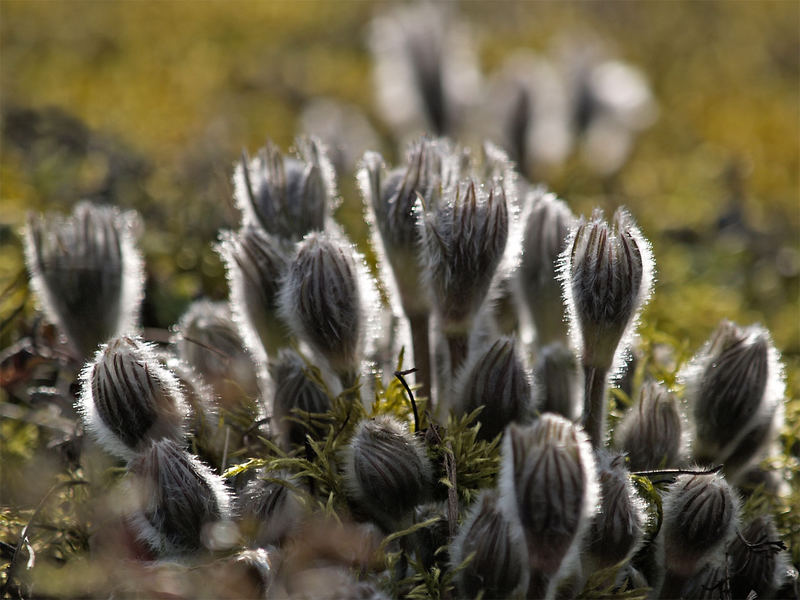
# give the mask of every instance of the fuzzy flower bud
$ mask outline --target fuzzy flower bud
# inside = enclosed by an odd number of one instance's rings
[[[122,214],[113,208],[96,206],[85,202],[77,205],[69,218],[47,218],[30,216],[25,232],[25,255],[32,286],[39,302],[48,319],[55,323],[81,357],[90,357],[99,344],[117,335],[132,333],[137,323],[144,282],[142,259],[135,245],[135,232],[139,217],[132,212]]]
[[[279,544],[298,529],[304,516],[304,507],[297,491],[299,483],[295,478],[284,472],[270,473],[261,473],[258,478],[248,482],[237,499],[236,512],[241,521],[244,534],[260,547]]]
[[[147,446],[151,441],[166,438],[181,442],[184,437],[184,427],[189,411],[179,384],[175,376],[159,362],[153,348],[139,338],[117,337],[103,345],[92,362],[88,363],[81,373],[82,390],[77,406],[86,427],[106,450],[123,458],[129,458]]]
[[[546,414],[529,426],[509,425],[503,440],[500,479],[503,510],[521,524],[527,543],[533,590],[528,592],[545,596],[546,591],[577,556],[596,509],[599,493],[593,453],[587,437],[580,427],[557,415]]]
[[[324,229],[327,216],[333,208],[333,199],[335,195],[335,175],[323,146],[317,139],[298,140],[299,158],[286,157],[270,142],[260,150],[258,156],[250,161],[246,153],[235,169],[234,177],[235,201],[244,216],[244,224],[257,224],[270,234],[286,240],[297,241],[309,232]]]
[[[581,390],[581,376],[575,355],[572,350],[559,342],[542,347],[537,358],[533,373],[535,404],[540,412],[552,412],[573,420],[577,418],[579,409]]]
[[[523,249],[519,270],[519,278],[524,299],[532,317],[536,332],[537,344],[541,347],[556,341],[568,342],[568,329],[565,305],[557,273],[558,259],[564,250],[570,230],[575,219],[567,205],[553,194],[546,193],[541,187],[528,192],[524,202],[522,221],[524,229],[522,245]]]
[[[477,418],[482,425],[478,435],[484,439],[492,439],[501,433],[510,422],[525,422],[532,414],[532,395],[529,377],[516,350],[515,338],[499,338],[486,352],[474,352],[466,364],[456,387],[456,397],[460,414],[468,414],[481,406],[485,406]]]
[[[381,526],[390,530],[410,514],[414,507],[423,501],[431,481],[431,465],[421,444],[401,423],[391,417],[379,417],[360,422],[346,449],[344,459],[345,481],[351,497],[359,508]]]
[[[687,578],[696,573],[704,564],[723,551],[734,533],[737,520],[739,504],[734,492],[724,478],[717,474],[680,475],[663,496],[663,510],[664,518],[661,531],[664,539],[665,564],[669,572],[680,578]]]
[[[280,350],[278,358],[270,363],[270,371],[275,390],[273,409],[273,422],[285,447],[289,448],[293,445],[303,445],[306,435],[311,433],[321,437],[324,432],[310,429],[310,424],[301,424],[295,421],[299,417],[292,413],[294,409],[309,413],[324,413],[331,409],[331,402],[326,392],[306,374],[304,361],[297,353],[289,349]]]
[[[635,471],[651,469],[678,467],[683,459],[684,448],[683,437],[683,422],[677,399],[663,385],[652,380],[643,384],[637,400],[615,431],[616,446],[628,454],[631,469]]]
[[[728,321],[723,321],[683,374],[686,385],[686,394],[695,428],[693,453],[699,462],[726,463],[726,473],[732,474],[756,458],[782,419],[781,411],[784,393],[783,376],[777,353],[766,330],[758,325],[742,328]],[[736,460],[730,460],[736,454]]]
[[[754,590],[758,598],[771,598],[782,585],[789,565],[788,556],[782,551],[780,537],[773,520],[770,516],[765,515],[756,518],[741,530],[741,535],[733,539],[728,549],[730,560],[730,582],[732,598],[746,598]]]
[[[131,517],[131,522],[138,538],[156,552],[163,555],[178,554],[202,549],[204,545],[204,527],[214,522],[226,520],[230,517],[230,497],[223,480],[193,456],[183,450],[170,440],[161,440],[153,444],[129,464],[129,471],[136,476],[134,482],[141,501],[141,507]]]
[[[460,597],[475,598],[482,590],[485,598],[513,597],[526,590],[528,581],[528,568],[527,551],[522,533],[506,518],[498,505],[497,491],[486,491],[480,493],[450,547],[451,562],[454,567],[460,565],[470,554],[474,553],[473,559],[456,576],[456,585]]]

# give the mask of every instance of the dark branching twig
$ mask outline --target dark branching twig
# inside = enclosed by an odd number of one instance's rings
[[[394,372],[394,376],[401,382],[409,397],[414,417],[414,433],[419,432],[419,416],[415,398],[412,391],[405,378],[405,376],[416,372],[418,368],[413,368],[407,370]]]

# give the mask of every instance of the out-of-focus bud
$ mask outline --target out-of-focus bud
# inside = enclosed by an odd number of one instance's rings
[[[652,288],[654,266],[649,242],[644,238],[627,211],[619,208],[615,213],[613,227],[603,220],[601,211],[595,211],[589,223],[582,218],[572,230],[564,250],[561,276],[572,329],[579,344],[583,365],[607,371],[619,365],[620,359],[628,344],[627,338],[633,330],[638,313],[647,300]]]
[[[677,399],[660,382],[648,381],[643,384],[637,400],[615,431],[615,442],[617,447],[628,454],[631,470],[636,471],[661,468],[678,467],[684,460],[683,421]]]
[[[740,536],[735,537],[728,548],[731,594],[733,598],[746,598],[753,590],[759,598],[770,598],[783,585],[790,563],[786,554],[783,550],[779,535],[772,518],[767,515],[756,518],[743,528]]]
[[[304,507],[298,492],[300,484],[294,477],[285,472],[271,473],[260,472],[256,479],[249,481],[240,494],[236,503],[236,511],[243,534],[254,544],[261,547],[269,545],[279,545],[299,529],[304,517]]]
[[[519,279],[525,303],[532,317],[536,332],[537,346],[542,347],[557,341],[568,343],[568,325],[561,284],[558,279],[557,268],[559,257],[564,250],[570,230],[575,220],[573,214],[564,202],[542,188],[536,188],[528,192],[523,202],[523,220],[522,255],[519,270]]]
[[[294,408],[306,413],[324,413],[331,409],[331,403],[326,391],[322,388],[306,374],[306,366],[302,358],[293,350],[285,349],[280,351],[277,359],[271,361],[269,368],[275,392],[273,406],[273,423],[280,437],[284,447],[289,448],[293,445],[303,445],[307,434],[320,438],[324,431],[313,429],[311,423],[301,424],[295,420],[302,418],[293,413]]]
[[[115,336],[134,333],[143,294],[144,279],[142,259],[135,245],[135,236],[139,218],[134,212],[120,213],[114,208],[96,206],[85,202],[77,205],[69,218],[30,217],[24,234],[26,264],[37,299],[47,318],[55,323],[81,357],[90,357],[99,344]]]
[[[559,414],[571,420],[575,420],[579,415],[582,388],[581,381],[581,375],[574,352],[559,341],[542,348],[539,352],[533,372],[535,406],[541,413],[548,412]]]
[[[686,397],[690,407],[694,430],[693,454],[700,463],[725,463],[726,474],[733,476],[760,456],[764,448],[772,440],[783,419],[783,400],[785,388],[779,357],[767,331],[758,325],[742,328],[728,321],[723,321],[706,344],[692,360],[682,377],[686,385]]]
[[[473,352],[464,367],[459,380],[456,384],[456,411],[461,414],[468,414],[481,406],[485,406],[477,418],[482,425],[478,435],[484,439],[492,439],[501,433],[510,422],[524,422],[532,417],[532,395],[529,377],[516,350],[516,342],[514,338],[499,338],[486,352]]]
[[[113,339],[99,349],[93,361],[87,364],[81,374],[82,390],[77,406],[86,427],[106,450],[123,458],[130,458],[154,440],[165,438],[181,442],[185,436],[184,427],[189,411],[179,384],[174,375],[159,362],[153,348],[139,338],[119,337]]]
[[[472,560],[456,576],[456,585],[460,597],[475,598],[482,590],[485,598],[511,597],[526,592],[528,581],[528,566],[527,551],[522,533],[506,518],[498,505],[497,491],[485,490],[477,497],[458,533],[450,545],[451,563],[455,567],[461,564],[470,554],[474,553]]]
[[[264,361],[263,354],[274,355],[282,347],[287,346],[287,327],[278,314],[278,294],[281,282],[289,263],[290,248],[284,242],[266,233],[259,226],[245,226],[238,233],[224,232],[216,249],[225,263],[230,290],[230,301],[231,313],[248,348],[256,360]]]
[[[588,551],[593,570],[602,569],[616,565],[630,558],[642,540],[645,521],[643,502],[635,492],[630,480],[629,473],[625,467],[623,455],[600,451],[597,457],[598,474],[601,496],[600,509],[594,517],[588,537]]]
[[[599,491],[593,453],[587,437],[580,427],[558,415],[546,414],[529,426],[509,425],[503,440],[500,477],[501,502],[504,513],[521,524],[527,544],[531,574],[529,597],[546,597],[560,578],[577,558],[599,501]]]
[[[286,240],[297,241],[310,232],[323,230],[328,216],[334,207],[335,187],[335,175],[322,144],[314,138],[298,140],[299,158],[285,157],[272,143],[268,143],[252,161],[244,154],[240,163],[236,166],[233,179],[235,200],[244,217],[243,224],[257,225],[270,234]]]
[[[307,343],[327,361],[346,386],[352,385],[358,372],[364,349],[365,339],[369,325],[361,292],[360,272],[354,249],[333,239],[326,234],[314,232],[308,235],[298,246],[294,258],[290,264],[280,294],[280,313],[296,335]]]
[[[663,496],[663,523],[661,531],[664,542],[665,565],[667,569],[667,587],[671,578],[677,581],[684,580],[698,572],[702,566],[724,552],[726,546],[734,534],[738,516],[739,502],[729,484],[719,474],[681,474]]]
[[[345,482],[350,495],[356,505],[377,523],[388,530],[400,523],[410,514],[414,507],[424,501],[431,483],[431,465],[421,444],[401,423],[391,417],[383,417],[361,421],[346,449],[344,458]]]
[[[708,563],[696,574],[689,579],[683,587],[679,597],[688,600],[729,600],[733,598],[743,598],[747,596],[731,596],[730,587],[727,575],[727,568],[724,560],[715,560]]]
[[[212,524],[229,519],[231,500],[223,480],[197,459],[180,448],[173,441],[164,439],[156,442],[129,463],[129,470],[135,477],[131,483],[135,487],[133,491],[141,500],[141,507],[129,518],[138,538],[154,551],[162,555],[180,554],[200,550],[205,546],[205,529]]]

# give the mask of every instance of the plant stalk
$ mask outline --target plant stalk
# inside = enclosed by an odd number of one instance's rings
[[[601,447],[605,441],[606,423],[606,389],[607,369],[600,368],[584,365],[585,389],[584,406],[582,423],[590,439],[593,449]]]
[[[414,315],[408,317],[410,326],[412,346],[414,357],[414,365],[417,370],[415,376],[415,380],[419,387],[416,395],[428,398],[430,407],[432,379],[429,334],[429,318],[428,314],[423,313]]]

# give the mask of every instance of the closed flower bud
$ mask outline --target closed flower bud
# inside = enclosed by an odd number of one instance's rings
[[[296,421],[303,418],[293,413],[294,408],[306,413],[324,413],[331,409],[331,403],[326,391],[305,373],[306,366],[302,358],[291,349],[280,350],[278,357],[270,363],[270,371],[274,389],[273,415],[272,419],[284,447],[288,448],[294,445],[303,445],[308,434],[321,439],[324,431],[312,429],[311,423],[302,424]]]
[[[741,328],[731,322],[723,321],[703,348],[693,359],[682,375],[686,385],[686,394],[694,426],[694,457],[700,462],[726,463],[726,473],[732,475],[755,459],[766,444],[770,441],[782,418],[784,387],[783,375],[777,353],[766,330],[759,326]]]
[[[257,224],[268,233],[282,239],[297,241],[310,232],[324,230],[327,216],[332,209],[335,193],[335,178],[333,169],[326,156],[325,149],[317,139],[312,139],[298,141],[300,158],[284,157],[272,143],[268,143],[251,162],[245,153],[234,174],[235,201],[244,215],[244,224]]]
[[[645,521],[643,502],[634,490],[622,455],[600,451],[597,458],[598,474],[601,496],[600,509],[594,517],[590,530],[588,550],[591,562],[595,570],[610,567],[629,559],[642,541]]]
[[[679,476],[663,496],[663,522],[661,531],[664,539],[665,564],[669,572],[678,578],[687,578],[696,573],[704,564],[723,552],[734,533],[738,516],[739,503],[731,488],[724,478],[716,474],[688,474]]]
[[[735,598],[746,598],[753,590],[759,598],[770,598],[783,585],[789,562],[786,554],[782,550],[779,534],[771,517],[766,515],[755,518],[743,529],[740,536],[734,537],[728,549],[731,594]]]
[[[414,508],[424,500],[431,482],[431,465],[421,444],[401,423],[390,417],[379,417],[360,422],[346,449],[344,458],[345,480],[350,495],[357,507],[385,529],[391,530],[408,516]]]
[[[134,235],[138,220],[136,213],[120,214],[116,209],[80,203],[69,218],[29,218],[25,234],[25,254],[32,285],[40,305],[49,320],[55,323],[81,357],[90,357],[99,344],[115,336],[134,332],[137,323],[144,282],[142,259],[135,245]]]
[[[566,343],[568,339],[568,326],[562,290],[557,273],[557,263],[565,247],[569,233],[575,219],[568,206],[554,195],[541,188],[537,188],[528,192],[524,200],[522,219],[523,226],[522,255],[519,270],[519,278],[525,303],[532,317],[536,332],[537,343],[539,347],[558,341]]]
[[[650,381],[643,384],[637,400],[615,430],[615,442],[617,447],[628,454],[630,467],[634,471],[663,468],[678,467],[683,461],[684,448],[683,421],[677,399],[661,383]]]
[[[238,233],[224,232],[217,250],[225,263],[230,290],[231,313],[248,348],[257,360],[264,361],[264,351],[269,355],[276,353],[278,349],[287,345],[286,326],[278,315],[278,294],[281,282],[289,263],[290,250],[287,244],[256,226],[245,226]]]
[[[743,598],[747,596],[731,596],[730,586],[727,574],[727,567],[724,559],[709,562],[696,574],[689,579],[683,587],[679,597],[688,600],[730,600],[734,598]]]
[[[93,361],[87,364],[81,373],[82,391],[77,406],[89,431],[108,451],[123,458],[129,458],[146,447],[151,441],[166,438],[181,442],[184,437],[184,426],[189,410],[176,377],[160,363],[152,347],[138,338],[120,337],[111,340],[98,351]]]
[[[484,439],[492,439],[501,433],[510,422],[524,422],[532,417],[532,395],[529,377],[516,350],[515,338],[500,338],[485,352],[474,352],[466,363],[456,387],[457,413],[468,414],[481,406],[485,407],[477,418],[481,425],[479,436]]]
[[[497,491],[487,491],[480,492],[450,547],[451,563],[456,568],[474,552],[472,560],[456,574],[456,586],[460,597],[475,598],[482,591],[485,598],[507,598],[526,591],[528,580],[528,566],[527,551],[522,533],[505,516],[499,507]]]
[[[230,516],[230,497],[223,480],[193,456],[189,454],[170,440],[162,440],[154,443],[130,463],[129,470],[134,476],[135,491],[141,500],[141,506],[130,518],[138,538],[156,552],[163,555],[178,554],[200,550],[204,545],[204,528],[215,522],[227,520]]]
[[[581,374],[578,368],[577,361],[574,352],[561,343],[557,342],[542,348],[539,352],[533,372],[535,405],[540,412],[550,412],[559,414],[571,420],[576,419],[579,413],[579,408],[582,389]]]
[[[269,545],[278,545],[298,530],[304,517],[304,508],[298,490],[300,483],[286,472],[269,473],[261,472],[257,479],[251,480],[240,493],[236,503],[236,511],[244,535],[254,544],[261,547]]]
[[[596,211],[589,223],[582,219],[572,231],[563,254],[562,273],[563,286],[572,329],[580,342],[580,350],[584,365],[607,371],[618,365],[622,352],[618,351],[627,347],[627,336],[633,329],[638,313],[650,294],[653,280],[653,263],[649,242],[644,238],[628,213],[620,209],[615,214],[613,227],[604,221],[600,212]]]
[[[531,571],[531,587],[529,594],[546,596],[548,591],[576,558],[597,507],[599,494],[593,454],[587,437],[580,427],[557,415],[546,414],[529,426],[510,425],[504,437],[501,461],[500,484],[504,512],[520,522],[526,539]]]

